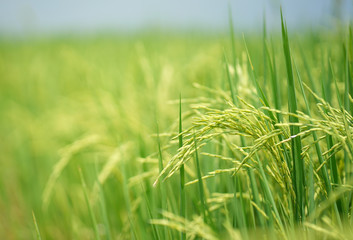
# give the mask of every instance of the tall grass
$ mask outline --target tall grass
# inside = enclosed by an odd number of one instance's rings
[[[8,239],[24,238],[31,236],[41,239],[245,239],[265,238],[278,239],[349,239],[352,233],[353,112],[352,85],[352,29],[329,32],[315,31],[299,36],[290,33],[282,16],[280,37],[267,31],[265,22],[262,35],[248,36],[234,32],[230,17],[231,35],[216,37],[200,35],[167,37],[161,34],[121,38],[113,37],[83,40],[69,39],[22,42],[1,42],[0,47],[0,101],[0,134],[7,137],[1,146],[3,156],[0,185],[0,237]]]

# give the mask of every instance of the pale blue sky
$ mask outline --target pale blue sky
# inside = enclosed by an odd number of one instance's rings
[[[131,0],[127,1],[119,0],[60,0],[56,1],[44,0],[0,0],[0,34],[14,33],[18,34],[35,33],[55,33],[66,32],[91,33],[103,31],[134,31],[149,28],[155,28],[181,30],[187,29],[216,30],[225,30],[228,26],[228,1],[231,5],[235,27],[242,30],[251,30],[262,27],[263,12],[266,12],[266,17],[269,27],[275,29],[279,28],[279,6],[282,5],[289,28],[296,28],[304,26],[312,26],[331,27],[332,7],[335,0],[228,0]],[[353,0],[341,0],[342,4],[341,17],[346,21],[353,18]]]

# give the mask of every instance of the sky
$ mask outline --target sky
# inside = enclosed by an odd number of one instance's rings
[[[0,35],[8,34],[57,33],[92,33],[106,31],[137,31],[147,29],[178,30],[191,30],[195,29],[207,31],[222,31],[228,29],[229,5],[230,5],[235,28],[243,30],[255,30],[262,28],[264,15],[269,29],[277,29],[280,25],[280,7],[281,5],[289,28],[316,27],[333,28],[332,19],[335,13],[346,22],[353,18],[353,0],[125,0],[61,0],[57,1],[43,0],[0,0]],[[341,6],[338,11],[333,10],[336,2],[340,2]]]

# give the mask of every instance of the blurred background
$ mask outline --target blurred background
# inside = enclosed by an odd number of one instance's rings
[[[110,235],[115,239],[131,239],[130,229],[136,228],[137,239],[153,239],[151,224],[147,220],[150,213],[144,204],[144,196],[151,204],[152,214],[160,214],[159,192],[151,187],[157,176],[159,166],[157,156],[158,146],[156,138],[157,124],[161,134],[160,145],[164,147],[169,145],[171,136],[175,136],[178,131],[178,98],[182,95],[185,128],[190,124],[191,104],[202,104],[209,101],[224,102],[223,95],[211,94],[212,90],[229,93],[229,87],[225,70],[224,53],[235,62],[237,76],[242,79],[243,89],[249,89],[250,73],[241,32],[250,32],[255,34],[245,34],[250,53],[261,84],[266,85],[266,64],[264,54],[263,28],[264,18],[268,29],[280,33],[280,5],[283,9],[290,33],[295,32],[305,40],[300,42],[303,52],[299,51],[297,38],[291,38],[294,55],[302,72],[305,64],[299,59],[305,54],[314,79],[328,78],[326,55],[330,57],[342,80],[344,72],[342,44],[346,35],[335,32],[346,27],[353,14],[353,0],[298,0],[294,1],[258,0],[235,1],[217,0],[107,0],[101,1],[85,0],[64,0],[58,1],[36,0],[0,0],[0,239],[29,239],[36,236],[32,212],[36,215],[39,229],[44,239],[94,239],[94,233],[84,196],[78,169],[82,170],[89,194],[98,192],[93,187],[97,180],[102,184],[101,200],[92,205],[99,226],[107,226],[105,231],[100,231],[103,239]],[[278,78],[284,81],[286,75],[280,35],[269,41],[274,50],[273,58],[277,59]],[[233,44],[229,36],[229,5],[231,9],[236,36]],[[177,152],[176,144],[162,152],[165,162]],[[178,181],[170,183],[169,199],[177,199]],[[190,216],[195,213],[191,203],[198,202],[198,194],[189,197]],[[99,209],[98,202],[108,209],[107,213]],[[213,164],[210,160],[204,171],[212,169]],[[236,52],[232,56],[232,46],[236,46]],[[140,182],[144,183],[146,191],[140,187]],[[190,188],[190,192],[196,193],[197,189]],[[178,213],[178,208],[174,207],[173,212]],[[129,223],[131,217],[137,220]],[[308,34],[302,34],[303,28]]]
[[[262,22],[264,15],[269,28],[276,30],[279,26],[279,7],[282,6],[289,27],[293,29],[316,27],[329,28],[335,28],[333,19],[348,22],[349,16],[353,16],[353,0],[298,0],[294,1],[264,0],[233,1],[221,0],[182,0],[178,1],[164,0],[131,0],[127,1],[117,0],[94,1],[90,0],[85,1],[79,0],[72,1],[68,0],[58,1],[34,0],[0,0],[0,31],[2,35],[16,35],[66,33],[71,33],[128,32],[148,29],[175,30],[189,30],[195,29],[207,31],[222,31],[228,28],[228,6],[230,2],[236,29],[242,30],[256,30],[262,27]]]

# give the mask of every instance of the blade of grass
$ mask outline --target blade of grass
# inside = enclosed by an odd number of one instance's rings
[[[313,161],[309,154],[309,162],[308,179],[308,215],[309,215],[314,212],[315,208],[315,197],[314,178],[314,172]]]
[[[236,58],[235,41],[234,26],[232,16],[232,12],[230,2],[228,2],[228,6],[229,24],[231,41],[230,45],[231,43],[232,61],[233,59],[232,65],[234,70],[236,70]],[[234,105],[237,101],[237,97],[236,99],[237,91],[236,85],[237,86],[238,85],[238,81],[237,74],[234,74],[232,80],[232,76],[229,71],[229,67],[228,63],[225,52],[224,54],[224,61],[225,63],[227,76],[230,88],[232,98]]]
[[[225,52],[223,54],[224,58],[225,68],[226,68],[227,78],[231,94],[231,97],[234,104],[237,105],[237,101],[238,103],[236,96],[236,91],[237,91],[235,87],[234,89],[233,82],[231,76],[227,59]]]
[[[123,189],[123,193],[126,206],[126,208],[128,219],[130,225],[129,227],[131,236],[129,237],[132,239],[137,239],[137,235],[133,219],[133,215],[131,207],[131,202],[129,194],[128,181],[127,175],[127,170],[125,161],[122,161],[121,164],[122,171],[121,171],[123,178],[123,183],[122,181]]]
[[[197,147],[197,143],[195,135],[194,136],[195,155],[196,168],[198,181],[198,183],[199,193],[201,205],[201,212],[205,223],[208,223],[206,212],[208,212],[207,206],[205,200],[205,196],[203,186],[202,176],[201,171],[198,154]]]
[[[148,214],[148,215],[150,219],[154,219],[154,218],[151,207],[150,203],[148,199],[147,192],[146,192],[143,184],[141,182],[141,187],[143,191],[145,201]],[[151,224],[152,229],[153,233],[154,239],[160,239],[160,236],[158,232],[155,224]]]
[[[271,62],[271,57],[269,51],[267,42],[265,42],[265,53],[268,59],[268,64],[271,76],[271,84],[272,96],[275,107],[277,110],[281,110],[281,93],[280,86],[278,82],[276,66],[276,62],[275,57],[273,45],[272,46],[272,60]],[[282,122],[282,117],[280,113],[278,111],[277,114],[277,120],[278,122]]]
[[[95,235],[95,239],[99,240],[100,239],[99,230],[98,232],[97,222],[94,214],[93,211],[92,207],[89,200],[87,190],[87,186],[83,176],[81,168],[79,168],[79,175],[80,177],[83,190],[85,199],[88,209],[88,210],[92,223]]]
[[[258,96],[261,101],[261,104],[266,105],[264,106],[270,107],[268,100],[266,96],[263,91],[258,82],[257,76],[253,65],[247,45],[246,40],[244,34],[243,35],[243,40],[247,56],[249,65],[251,70],[250,75],[256,89],[257,93]],[[268,113],[272,120],[274,120],[274,116],[273,116],[272,112],[268,112]]]
[[[339,178],[337,164],[335,154],[333,154],[328,158],[330,173],[331,180],[330,184],[332,187],[333,192],[335,188],[339,184],[340,180]],[[342,212],[343,208],[342,199],[339,199],[338,201],[334,203],[334,207],[333,210],[336,216],[337,221],[341,227],[341,218],[339,212]],[[323,98],[329,103],[331,102],[331,98],[329,94],[327,93],[330,91],[325,84],[324,77],[321,82],[322,92]],[[326,141],[327,149],[331,149],[334,144],[332,135],[326,134]],[[332,81],[332,79],[335,79],[333,75],[334,75],[333,70],[329,59],[328,63],[329,67],[328,72],[328,81]],[[340,108],[342,109],[342,105],[338,95],[338,100]]]
[[[311,117],[312,114],[311,113],[310,106],[305,93],[303,85],[303,82],[300,74],[295,63],[294,64],[296,70],[297,76],[297,77],[301,91],[304,101],[306,107],[306,111],[309,116]],[[323,164],[325,160],[323,158],[321,147],[318,141],[318,137],[316,132],[314,130],[313,133],[313,139],[315,143],[315,147],[317,155],[320,165],[322,165]],[[328,173],[327,168],[325,163],[321,169],[320,169],[322,176],[323,177],[327,193],[329,194],[331,191],[331,185],[328,175],[329,177]],[[310,123],[312,124],[311,120]]]
[[[304,194],[305,185],[304,168],[304,163],[301,157],[301,139],[297,135],[300,131],[299,126],[295,125],[290,125],[290,132],[292,137],[291,142],[292,155],[293,163],[293,178],[294,188],[296,196],[295,201],[295,217],[297,222],[302,222],[305,216],[304,211],[305,207]],[[297,101],[296,97],[294,80],[292,66],[291,55],[289,45],[288,35],[286,26],[283,18],[282,9],[281,10],[281,19],[282,33],[283,49],[285,57],[286,67],[287,71],[288,93],[288,108],[289,112],[296,114],[297,112]],[[299,121],[297,117],[290,115],[289,120],[290,123],[298,123]]]
[[[352,98],[353,96],[353,82],[352,84],[353,79],[351,70],[351,63],[353,60],[349,59],[353,57],[353,47],[351,46],[347,46],[346,55],[346,67],[345,88],[345,92],[344,96],[345,102],[345,108],[347,112],[351,113],[352,116],[353,114],[353,104],[350,103],[350,98]],[[345,127],[347,134],[347,146],[351,156],[353,155],[353,143],[350,136],[350,131],[348,131],[348,125],[347,121],[346,116],[344,113],[343,108],[341,108],[342,116],[343,114],[343,119],[345,122]],[[350,35],[349,40],[352,44],[353,38],[352,33],[350,28]],[[352,157],[351,161],[353,161]],[[349,55],[351,54],[352,56]]]
[[[233,196],[234,204],[234,224],[233,222],[234,227],[235,227],[239,228],[240,232],[241,232],[244,239],[248,239],[247,227],[246,222],[245,216],[245,212],[243,200],[242,190],[240,177],[239,177],[237,173],[236,175],[232,176],[233,190],[234,198]],[[239,200],[237,194],[239,191]]]
[[[353,81],[351,73],[351,61],[353,60],[349,59],[353,56],[350,56],[351,52],[353,48],[349,43],[353,41],[352,38],[352,33],[350,29],[349,37],[347,45],[344,45],[344,49],[345,55],[344,53],[345,59],[345,84],[344,101],[344,105],[345,109],[353,115],[353,106],[351,106],[349,97],[353,97],[353,85],[352,81]]]
[[[353,43],[352,24],[350,24],[349,29],[348,38],[346,46],[345,62],[345,97],[344,95],[345,101],[345,108],[353,117],[353,104],[349,101],[351,100],[349,99],[353,97],[353,75],[352,77],[353,67],[352,63],[353,61],[353,47],[352,45]],[[353,165],[352,163],[352,159],[349,158],[349,153],[345,152],[344,156],[345,168],[345,181],[346,183],[351,181],[352,177],[352,169]],[[348,204],[349,202],[353,201],[352,195],[353,194],[349,193],[347,199]],[[350,150],[352,153],[352,146],[351,145]],[[351,216],[351,222],[353,222],[353,218]],[[353,208],[351,209],[352,213],[353,213]],[[352,144],[347,144],[350,145]]]
[[[332,189],[334,191],[337,186],[341,185],[341,179],[339,175],[336,158],[335,154],[331,154],[329,158],[329,165],[331,177],[331,181]],[[343,212],[345,206],[344,201],[341,197],[335,204],[334,209],[339,225],[342,226],[341,221],[341,219],[339,215],[339,212]],[[329,81],[331,81],[336,82],[336,81],[330,58],[328,61]],[[332,148],[334,144],[332,135],[326,135],[327,148],[330,149]],[[331,89],[326,89],[323,84],[322,88],[323,96],[326,101],[327,98],[327,91],[331,91]],[[343,114],[343,107],[338,94],[338,101],[340,108]]]
[[[156,122],[157,138],[158,154],[158,160],[159,172],[162,172],[163,168],[163,158],[161,148],[161,146],[159,134],[159,127],[158,122]]]
[[[248,173],[250,181],[250,185],[252,190],[252,194],[254,201],[257,206],[261,206],[262,205],[260,201],[259,194],[258,186],[257,185],[254,172],[253,169],[249,168]],[[265,225],[265,221],[263,215],[257,211],[256,210],[257,216],[257,218],[259,222],[260,227],[263,228]]]
[[[185,175],[184,164],[182,164],[180,170],[180,216],[185,219],[186,215],[185,196]],[[178,136],[179,150],[183,145],[182,126],[182,113],[181,115],[182,110],[181,103],[181,93],[179,96],[179,138]],[[184,232],[181,232],[181,237],[180,235],[181,240],[187,239],[186,238],[186,236]]]
[[[232,187],[234,196],[233,199],[234,204],[232,205],[234,206],[233,213],[233,228],[242,228],[243,226],[242,227],[240,220],[241,222],[240,212],[238,211],[239,205],[237,197],[237,191],[236,176],[232,176]]]
[[[162,210],[167,210],[165,205],[166,199],[166,194],[165,183],[161,182],[157,187],[160,198],[160,216],[163,220],[164,217],[162,213],[164,211]],[[158,120],[156,123],[157,136],[158,154],[159,173],[161,173],[163,170],[163,155],[162,155],[160,139],[159,133],[159,129]],[[164,232],[164,238],[167,238],[168,234],[168,232],[166,226],[163,226]]]
[[[41,240],[42,239],[41,236],[37,222],[34,212],[35,211],[32,211],[32,215],[35,228],[36,234],[36,236],[37,240]]]
[[[345,72],[345,83],[344,81],[345,86],[344,97],[344,107],[346,111],[350,112],[351,115],[353,115],[353,109],[350,103],[350,98],[348,97],[353,96],[352,92],[353,92],[350,76],[350,65],[349,61],[350,55],[349,46],[349,42],[348,42],[347,47],[343,45],[344,58],[345,62],[345,68],[344,66]],[[345,172],[345,181],[348,182],[350,177],[351,179],[351,173],[349,173],[351,170],[351,163],[348,154],[345,150],[344,154]],[[342,108],[342,104],[339,91],[338,92],[337,81],[335,81],[336,91],[337,96],[341,110]],[[351,34],[351,29],[349,29],[350,31],[349,37],[348,41],[352,38]],[[331,66],[330,64],[331,69],[333,69],[331,61],[330,62]],[[350,47],[351,50],[353,48],[351,47]]]
[[[348,139],[350,139],[349,133],[349,129],[347,125],[347,122],[344,110],[344,107],[341,101],[340,95],[337,84],[337,80],[335,76],[332,64],[331,59],[329,59],[329,69],[331,73],[333,80],[334,83],[337,100],[339,104],[342,115],[345,125],[345,131],[346,129]],[[346,205],[350,202],[350,198],[351,194],[349,192],[348,194],[344,194],[343,198],[339,199],[338,203],[337,204],[337,209],[336,211],[340,210],[344,212],[343,217],[344,217],[346,221],[349,214],[349,205]],[[349,179],[349,170],[347,170],[351,168],[351,163],[348,158],[348,156],[347,149],[344,149],[344,162],[345,166],[344,170],[345,174],[345,177],[346,183]],[[337,177],[335,186],[338,186],[342,184],[341,178],[339,177],[338,172],[337,166],[334,166],[336,173]],[[337,218],[338,223],[342,228],[342,222],[341,224],[340,218]],[[348,150],[350,145],[348,142]]]
[[[99,197],[99,202],[102,215],[106,233],[106,239],[109,240],[112,238],[108,217],[106,204],[103,190],[102,186],[98,178],[98,170],[97,163],[96,161],[95,168],[96,178],[96,182],[98,187]]]
[[[246,210],[244,204],[243,190],[242,185],[241,178],[238,173],[237,175],[233,176],[237,179],[236,184],[237,182],[237,188],[239,192],[239,207],[241,208],[237,210],[240,212],[240,217],[241,221],[240,221],[242,225],[242,228],[244,228],[244,238],[247,239],[248,237],[247,230],[248,224],[247,226],[246,215]]]
[[[284,226],[279,214],[278,209],[274,200],[273,195],[268,182],[267,177],[264,171],[264,169],[262,163],[259,158],[257,154],[256,153],[256,157],[258,162],[259,167],[258,169],[261,177],[262,177],[263,188],[266,198],[265,196],[266,199],[269,203],[274,213],[275,219],[283,235],[285,235],[285,233]]]

